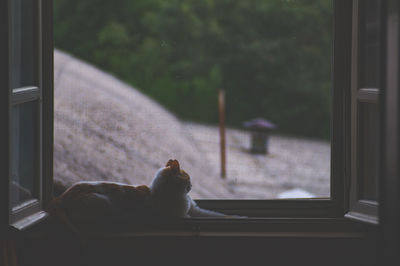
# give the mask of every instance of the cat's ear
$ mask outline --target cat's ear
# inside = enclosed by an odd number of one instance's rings
[[[171,159],[167,162],[166,167],[170,167],[172,171],[173,170],[175,172],[179,172],[180,170],[180,166],[178,161],[177,160],[173,160]]]

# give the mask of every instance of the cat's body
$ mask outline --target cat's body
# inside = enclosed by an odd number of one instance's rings
[[[117,222],[130,220],[131,222],[150,221],[157,219],[175,219],[187,217],[226,217],[224,214],[199,208],[188,194],[191,188],[191,184],[189,175],[181,169],[177,160],[169,160],[166,166],[158,170],[150,186],[135,186],[111,182],[81,182],[74,185],[58,197],[51,202],[49,209],[51,216],[60,218],[72,230],[77,231],[82,229],[85,230],[96,224],[100,223],[105,226]]]
[[[59,221],[71,230],[76,232],[81,231],[85,231],[91,228],[98,227],[106,227],[109,225],[117,223],[125,219],[130,219],[139,220],[143,217],[146,206],[150,196],[150,189],[146,186],[134,186],[110,182],[79,182],[71,187],[58,197],[52,200],[48,208],[51,219]]]

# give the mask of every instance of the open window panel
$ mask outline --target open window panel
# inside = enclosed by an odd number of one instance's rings
[[[49,189],[47,180],[51,179],[50,171],[47,167],[48,163],[44,158],[43,151],[48,152],[52,144],[49,138],[52,122],[49,118],[49,105],[52,101],[48,91],[52,91],[52,69],[48,67],[52,59],[51,50],[43,51],[49,48],[49,43],[43,44],[43,40],[48,39],[49,32],[44,23],[49,23],[45,19],[47,13],[45,7],[49,1],[21,0],[7,1],[9,13],[3,14],[9,21],[3,26],[8,33],[9,45],[4,51],[7,64],[5,71],[6,75],[1,80],[4,85],[2,98],[9,100],[4,105],[7,116],[4,120],[4,132],[7,136],[4,140],[4,151],[8,156],[7,160],[8,164],[2,167],[2,176],[9,177],[2,180],[3,195],[8,196],[5,200],[7,206],[2,215],[6,219],[5,223],[11,225],[13,229],[21,230],[42,220],[47,215],[43,210],[45,200],[49,200],[45,192]],[[44,73],[44,66],[48,72]],[[47,112],[43,112],[45,105]]]
[[[345,216],[374,224],[378,223],[378,192],[379,174],[378,167],[379,142],[380,114],[380,96],[382,92],[384,59],[383,58],[383,12],[382,1],[374,0],[367,0],[365,1],[354,1],[353,12],[353,69],[352,81],[351,118],[352,123],[351,132],[351,137],[352,141],[351,150],[351,171],[349,180],[350,192],[350,202],[349,211]]]
[[[347,93],[349,47],[347,38],[351,21],[350,5],[337,1],[244,1],[227,4],[223,1],[183,4],[179,1],[166,1],[153,10],[141,13],[125,21],[103,21],[94,29],[101,34],[95,36],[89,25],[80,25],[81,29],[101,42],[93,57],[78,48],[77,43],[64,38],[73,38],[74,32],[63,29],[65,37],[58,34],[72,17],[67,14],[79,8],[80,1],[61,2],[55,5],[56,48],[64,50],[55,52],[55,107],[54,184],[66,187],[79,180],[104,180],[135,184],[149,184],[158,168],[163,166],[170,158],[179,160],[183,169],[191,175],[193,186],[190,193],[202,207],[252,216],[302,216],[337,215],[343,204],[344,175],[346,124],[343,120]],[[131,84],[129,90],[104,73],[75,58],[70,54],[96,64],[104,71],[108,71]],[[220,120],[225,120],[225,161],[221,155]],[[224,89],[225,117],[220,119],[218,105],[219,90]],[[118,59],[125,64],[125,69],[133,69],[128,74],[119,72],[113,64]],[[160,108],[137,91],[143,92],[162,104],[165,108]],[[129,27],[137,22],[142,25],[142,31]],[[251,120],[261,117],[278,126],[260,120]],[[171,118],[170,113],[175,113],[179,119]],[[338,19],[333,18],[334,8]]]

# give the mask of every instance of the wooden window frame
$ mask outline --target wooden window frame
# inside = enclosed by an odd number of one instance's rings
[[[12,46],[12,0],[2,1],[0,8],[0,14],[1,18],[0,35],[5,39],[3,48],[0,52],[1,62],[1,70],[0,78],[2,87],[0,91],[1,111],[0,120],[3,128],[2,133],[1,146],[6,148],[1,150],[0,155],[1,160],[0,171],[1,203],[0,207],[1,215],[1,230],[10,231],[23,230],[43,220],[48,215],[44,210],[45,205],[51,197],[52,192],[53,164],[52,156],[53,144],[53,51],[52,28],[52,0],[36,0],[37,8],[34,19],[37,23],[38,32],[34,41],[38,44],[37,57],[37,86],[13,88],[12,61]],[[38,141],[37,156],[39,161],[38,170],[38,180],[35,180],[38,197],[24,202],[12,208],[10,200],[12,151],[11,142],[12,136],[11,122],[12,106],[33,101],[37,101],[38,119]]]
[[[384,18],[383,5],[381,6],[380,15],[380,34],[379,38],[380,46],[381,73],[379,73],[378,88],[370,88],[362,87],[361,80],[361,70],[360,66],[361,62],[361,39],[360,30],[362,6],[359,0],[353,0],[353,16],[352,25],[353,31],[352,40],[352,56],[351,99],[351,162],[349,184],[349,211],[344,215],[348,218],[357,220],[372,224],[378,224],[378,209],[379,207],[378,200],[372,200],[362,199],[359,188],[363,178],[360,174],[359,163],[361,163],[359,156],[359,150],[360,146],[359,139],[366,132],[361,132],[359,128],[360,122],[369,118],[362,116],[360,108],[360,104],[367,104],[370,106],[377,106],[378,118],[380,117],[380,96],[383,84],[384,75],[384,68],[383,66],[385,58],[384,53],[384,37],[383,32]],[[377,147],[376,156],[378,165],[379,146]],[[377,180],[376,184],[378,185],[379,179],[379,174],[377,170]],[[379,130],[375,131],[379,136]],[[381,126],[378,121],[379,129]],[[379,139],[378,136],[377,143]]]
[[[382,265],[400,265],[400,255],[399,251],[400,241],[400,167],[399,163],[400,159],[400,63],[400,4],[398,0],[388,0],[386,4],[387,15],[386,22],[386,50],[384,55],[387,59],[385,63],[386,72],[384,76],[385,80],[381,103],[381,110],[382,132],[380,136],[381,150],[380,163],[381,167],[380,171],[381,177],[379,190],[380,194],[379,200],[380,202],[379,219],[381,230],[381,240],[380,245]]]
[[[237,219],[185,219],[178,224],[179,228],[167,226],[170,233],[175,234],[177,230],[188,230],[190,235],[198,235],[205,234],[222,236],[236,234],[240,235],[247,234],[251,231],[258,235],[264,230],[266,235],[282,235],[303,236],[312,232],[320,236],[328,236],[339,231],[353,234],[359,230],[366,232],[364,227],[354,227],[354,223],[344,219],[348,206],[351,172],[351,151],[350,147],[351,139],[351,74],[352,52],[350,48],[352,44],[352,19],[353,1],[343,0],[332,0],[333,10],[332,86],[331,153],[331,189],[330,198],[324,199],[272,200],[198,200],[200,207],[211,208],[229,213],[236,213],[259,218]],[[52,197],[53,165],[53,44],[52,33],[52,0],[41,0],[42,6],[41,11],[42,23],[41,28],[42,60],[41,73],[43,98],[42,127],[43,142],[42,147],[43,154],[42,163],[43,174],[42,181],[42,199],[43,205],[31,215],[27,217],[21,217],[14,224],[14,228],[23,229],[42,220],[46,214],[42,209]],[[7,149],[0,150],[0,182],[1,198],[0,212],[9,214],[10,157],[10,127],[11,115],[10,108],[12,103],[10,75],[10,54],[11,44],[9,40],[5,48],[0,51],[1,59],[0,64],[7,71],[0,71],[0,80],[8,89],[0,89],[0,122],[6,126],[3,130],[7,135],[0,141]],[[10,36],[10,0],[0,2],[0,36]],[[10,226],[10,215],[0,218],[2,229]],[[154,227],[150,232],[156,233]],[[320,232],[325,231],[325,235]]]

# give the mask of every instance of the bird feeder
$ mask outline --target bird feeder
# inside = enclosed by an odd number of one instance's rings
[[[268,144],[269,136],[272,131],[277,128],[277,126],[269,121],[262,118],[257,118],[250,120],[243,123],[243,126],[249,130],[251,134],[251,144],[250,151],[253,153],[264,154],[268,154]]]

